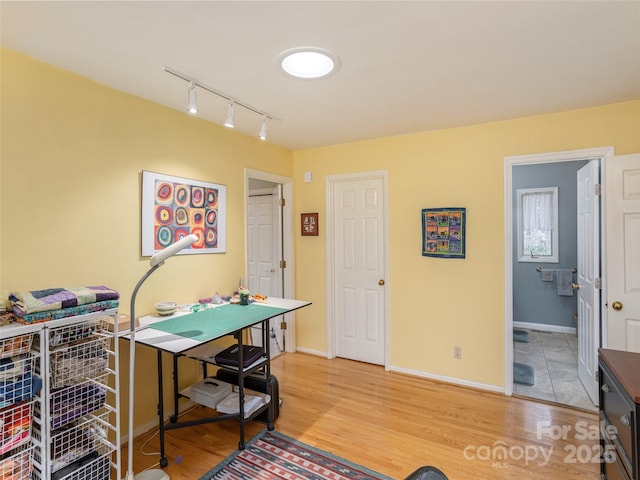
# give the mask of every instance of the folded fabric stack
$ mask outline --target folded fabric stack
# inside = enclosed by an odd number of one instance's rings
[[[90,313],[119,307],[119,292],[104,286],[87,286],[89,287],[55,288],[34,291],[12,292],[9,297],[13,311],[18,322],[27,324],[52,320]]]
[[[13,322],[15,317],[13,313],[11,312],[7,312],[6,307],[3,303],[0,303],[0,326],[9,324]]]
[[[31,429],[33,417],[32,404],[30,403],[20,404],[0,410],[0,456],[23,444],[27,443],[31,437]]]
[[[32,466],[32,454],[31,450],[28,449],[19,451],[19,453],[3,457],[0,461],[0,479],[5,480],[22,479],[31,478]]]
[[[61,389],[56,390],[52,395],[50,399],[51,423],[51,428],[55,430],[68,424],[84,416],[101,408],[104,404],[106,400],[106,390],[100,386],[89,383],[84,383]]]
[[[91,377],[104,371],[108,366],[108,357],[107,352],[103,344],[104,339],[83,339],[78,341],[70,347],[66,347],[55,349],[51,352],[51,388],[59,388],[77,383],[86,378]]]

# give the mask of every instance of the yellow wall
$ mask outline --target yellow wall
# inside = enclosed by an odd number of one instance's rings
[[[244,167],[292,177],[292,155],[289,151],[113,89],[2,48],[1,52],[0,239],[0,290],[6,291],[89,285],[106,285],[121,292],[121,311],[128,312],[131,293],[137,281],[149,267],[148,258],[141,257],[140,236],[140,194],[141,171],[146,170],[227,185],[227,253],[173,257],[145,283],[138,296],[137,313],[151,313],[155,301],[167,300],[191,302],[217,292],[232,292],[245,268],[244,185]],[[138,347],[135,424],[144,425],[155,418],[156,388],[154,375],[149,376],[149,368],[155,370],[155,353],[146,347]],[[128,345],[125,341],[123,348],[123,379],[128,383]]]
[[[274,146],[104,86],[2,48],[0,98],[0,289],[4,291],[62,286],[105,284],[122,292],[122,311],[127,312],[131,290],[149,264],[140,255],[140,171],[147,170],[228,185],[228,233],[226,254],[174,257],[146,282],[138,297],[138,313],[149,312],[156,300],[192,301],[215,291],[230,291],[244,271],[244,167],[293,177],[297,233],[300,212],[320,212],[320,237],[295,237],[296,296],[315,303],[297,312],[297,344],[306,351],[326,352],[326,294],[325,179],[327,175],[386,169],[389,175],[390,271],[386,282],[390,292],[390,365],[394,367],[499,387],[503,385],[504,331],[503,165],[505,156],[614,145],[617,154],[640,152],[640,101],[294,152]],[[461,261],[421,257],[420,210],[431,206],[464,206],[468,213],[467,259]],[[138,348],[135,425],[147,424],[155,419],[155,379],[147,374],[156,364],[153,350]],[[453,360],[453,344],[463,345],[463,360]],[[128,371],[126,342],[122,362],[124,382]],[[312,184],[301,181],[306,170],[314,173]]]
[[[503,193],[505,156],[519,155],[614,145],[616,154],[640,152],[640,100],[600,107],[519,119],[294,152],[294,170],[296,213],[317,211],[320,215],[320,237],[296,237],[296,292],[298,297],[314,301],[313,306],[297,312],[297,341],[299,347],[321,352],[327,350],[326,299],[326,219],[325,179],[327,175],[388,169],[389,187],[389,242],[390,270],[387,283],[390,294],[390,367],[500,387],[504,386],[504,214]],[[467,207],[467,257],[462,261],[421,257],[421,208],[446,206]],[[453,360],[453,345],[462,345],[463,360]],[[305,184],[302,180],[305,171],[313,171],[313,182]]]

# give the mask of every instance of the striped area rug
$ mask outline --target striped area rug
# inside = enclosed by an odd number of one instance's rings
[[[277,432],[265,430],[248,442],[244,450],[239,450],[203,476],[200,480],[275,480],[279,479],[294,480],[394,480],[389,477],[382,475],[344,459],[297,441]]]

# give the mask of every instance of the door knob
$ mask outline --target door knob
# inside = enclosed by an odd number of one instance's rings
[[[380,286],[384,286],[385,284],[385,283],[384,279],[380,279],[378,283]]]
[[[623,307],[623,305],[622,303],[618,301],[614,301],[612,304],[612,308],[616,311],[621,311]]]
[[[580,285],[576,283],[572,283],[572,286],[573,290],[578,290],[580,289]]]

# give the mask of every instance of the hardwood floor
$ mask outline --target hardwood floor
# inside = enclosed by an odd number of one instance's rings
[[[328,360],[321,357],[298,353],[282,355],[272,362],[272,371],[279,379],[283,404],[276,425],[277,431],[397,479],[403,479],[421,465],[437,466],[452,480],[549,479],[578,480],[599,479],[598,419],[596,414],[437,382],[396,373],[385,372],[383,367],[340,359]],[[164,469],[173,480],[197,480],[236,449],[238,442],[237,423],[220,422],[166,432],[166,449],[170,464]],[[140,445],[151,436],[151,432],[135,440],[134,471],[139,472],[157,462],[159,455],[145,456],[139,452]],[[212,412],[204,407],[196,407],[181,419],[188,419],[208,416]],[[264,428],[263,424],[252,422],[247,426],[247,440]],[[158,452],[157,435],[145,447],[146,452]],[[126,446],[122,456],[126,467]]]

